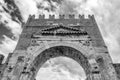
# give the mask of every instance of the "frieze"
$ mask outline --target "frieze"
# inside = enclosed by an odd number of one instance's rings
[[[58,40],[35,40],[35,42],[31,42],[31,46],[33,46],[35,48],[35,46],[47,46],[45,47],[49,46],[49,44],[57,42],[62,42],[60,41],[68,43],[73,43],[77,45],[81,45],[83,47],[90,47],[91,45],[91,41],[85,40],[68,40],[60,39]],[[32,49],[33,48],[29,49],[30,51],[35,50],[37,49]],[[33,41],[34,41],[34,40],[33,39]]]
[[[48,46],[53,44],[53,46],[55,42],[56,44],[58,43],[65,42],[63,43],[73,44],[80,47],[83,47],[84,50],[90,51],[91,45],[91,41],[88,36],[78,37],[73,37],[75,38],[70,37],[66,38],[67,37],[62,38],[64,37],[60,37],[56,36],[57,37],[52,36],[48,37],[40,36],[40,37],[36,39],[32,39],[31,42],[31,47],[28,48],[28,53],[32,54],[36,51],[41,48],[48,48],[50,47]]]
[[[45,46],[50,43],[59,42],[63,41],[61,42],[72,43],[73,42],[75,44],[79,44],[77,43],[84,45],[82,46],[87,46],[87,47],[91,46],[92,42],[90,38],[88,37],[90,36],[81,36],[77,37],[71,36],[64,37],[52,36],[45,37],[40,35],[39,35],[35,37],[37,37],[37,38],[33,38],[31,41],[31,46],[40,46],[45,45]],[[38,37],[39,37],[40,38],[38,38]]]

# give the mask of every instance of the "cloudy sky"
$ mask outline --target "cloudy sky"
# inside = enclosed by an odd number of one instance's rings
[[[119,17],[120,11],[120,0],[0,0],[0,54],[4,54],[7,58],[8,53],[12,52],[14,50],[22,30],[21,24],[27,21],[29,14],[34,14],[37,16],[40,14],[45,14],[47,17],[49,13],[50,14],[57,14],[55,15],[62,14],[68,14],[73,13],[77,15],[78,14],[86,14],[84,15],[90,14],[94,14],[98,25],[104,39],[107,46],[108,46],[109,52],[113,60],[113,62],[117,63],[119,62],[120,64],[120,35],[119,37],[120,31],[120,15]]]
[[[86,78],[86,77],[85,73],[83,69],[77,62],[72,59],[64,57],[57,57],[59,58],[54,58],[47,61],[42,67],[42,69],[41,67],[36,77],[37,80],[85,80]],[[43,77],[40,77],[41,76]]]

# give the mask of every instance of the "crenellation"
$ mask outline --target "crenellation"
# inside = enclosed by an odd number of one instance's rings
[[[94,19],[94,15],[88,15],[88,17],[91,21],[92,20]]]
[[[28,19],[27,23],[28,21],[28,25],[30,20],[34,20],[35,19],[35,15],[29,15]]]
[[[85,19],[85,15],[83,15],[79,14],[79,19]]]
[[[59,19],[65,19],[65,15],[59,15]]]
[[[45,19],[45,15],[39,15],[39,19]]]
[[[34,20],[35,19],[35,15],[29,15],[29,19],[32,20],[30,19]]]
[[[69,19],[75,19],[75,15],[73,14],[69,14]]]
[[[94,19],[94,15],[88,15],[88,19],[85,18],[85,15],[82,15],[80,14],[75,18],[75,14],[70,14],[69,13],[68,18],[66,18],[67,16],[64,14],[60,14],[58,18],[58,19],[86,19],[86,20],[90,19]],[[44,14],[42,15],[40,14],[38,19],[37,20],[40,19],[46,19]],[[56,19],[55,16],[56,15],[52,15],[50,14],[48,19]],[[29,15],[29,19],[31,19],[36,20],[35,17],[35,15]]]
[[[49,19],[55,19],[55,15],[49,15]]]

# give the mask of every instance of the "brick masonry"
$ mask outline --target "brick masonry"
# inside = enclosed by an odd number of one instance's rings
[[[65,17],[65,15],[61,15],[56,19],[54,15],[50,15],[48,19],[47,18],[46,20],[44,15],[40,15],[39,18],[35,18],[35,15],[30,15],[26,24],[23,24],[23,30],[17,45],[13,53],[9,54],[8,58],[4,64],[2,64],[3,57],[4,56],[0,55],[0,67],[1,73],[0,80],[34,80],[36,75],[43,63],[44,63],[51,58],[62,56],[68,57],[73,59],[77,61],[83,68],[86,74],[86,80],[119,80],[119,76],[116,74],[119,74],[119,66],[114,64],[114,66],[110,56],[107,48],[102,37],[93,14],[88,16],[87,20],[83,15],[79,15],[76,19],[74,15],[68,15],[68,17]]]
[[[120,64],[116,63],[117,64],[113,64],[114,67],[116,71],[117,75],[119,79],[120,80]]]

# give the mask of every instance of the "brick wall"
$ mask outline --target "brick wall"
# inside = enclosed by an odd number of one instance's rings
[[[118,64],[113,64],[114,67],[116,71],[117,75],[117,76],[119,79],[120,80],[120,62],[119,64],[117,63]]]

